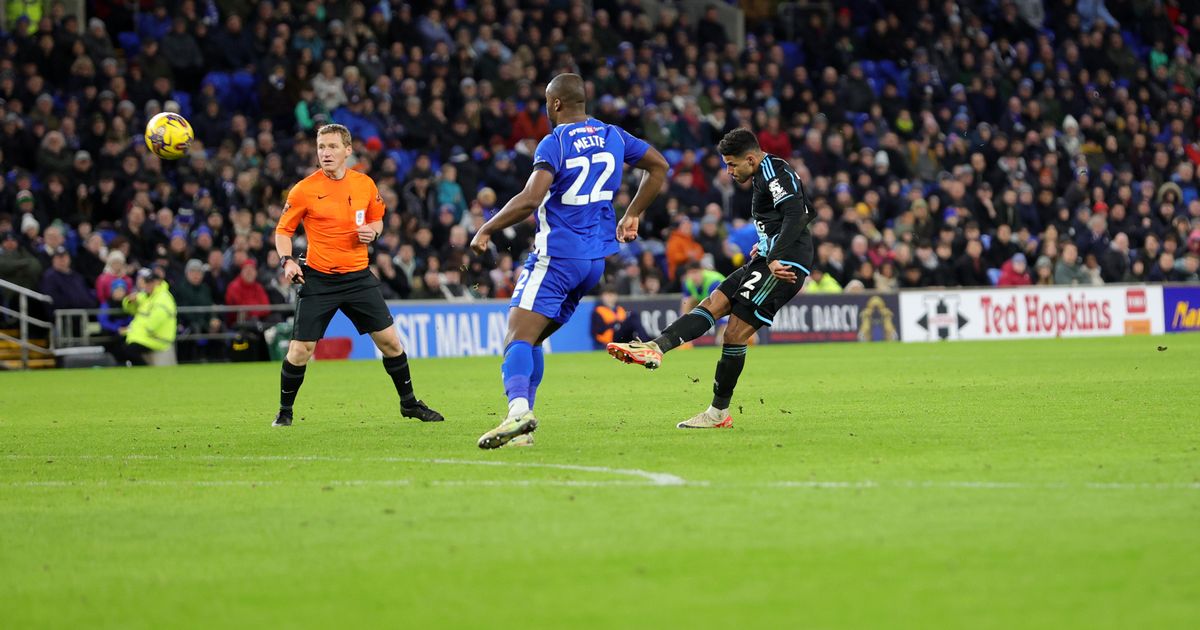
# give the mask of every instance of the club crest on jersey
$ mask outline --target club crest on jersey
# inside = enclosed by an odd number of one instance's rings
[[[769,182],[768,187],[774,202],[777,202],[788,194],[777,179],[776,179]]]
[[[356,225],[361,226],[365,224],[365,209],[361,210],[355,210],[355,221]]]

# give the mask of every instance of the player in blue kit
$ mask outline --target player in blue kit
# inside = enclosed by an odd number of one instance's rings
[[[585,105],[585,85],[579,74],[558,74],[546,87],[546,111],[554,129],[540,142],[534,155],[534,170],[523,189],[479,229],[470,246],[479,255],[489,248],[491,235],[525,219],[536,207],[537,229],[534,244],[511,298],[502,375],[509,408],[505,420],[478,440],[480,449],[499,448],[519,436],[529,436],[538,426],[532,410],[544,368],[543,341],[570,319],[581,299],[601,280],[605,258],[619,251],[617,241],[627,242],[636,238],[641,215],[656,196],[666,178],[668,163],[657,150],[620,128],[587,116]],[[613,202],[621,183],[625,163],[646,171],[623,217],[617,223]],[[531,445],[531,436],[519,441]]]

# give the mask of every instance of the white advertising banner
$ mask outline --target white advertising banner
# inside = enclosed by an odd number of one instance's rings
[[[1007,289],[960,289],[905,291],[900,294],[901,340],[908,342],[951,340],[1012,339],[1160,334],[1164,332],[1162,313],[1163,295],[1161,286],[1127,285],[1123,286],[1067,287],[1026,287]]]

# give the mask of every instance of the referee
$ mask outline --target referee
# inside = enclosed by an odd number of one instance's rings
[[[368,269],[368,245],[378,238],[382,230],[385,208],[374,181],[367,175],[346,168],[346,162],[352,152],[350,131],[344,126],[330,123],[317,131],[317,153],[321,168],[291,188],[276,232],[275,243],[288,280],[302,285],[297,304],[292,339],[282,366],[279,411],[272,426],[291,426],[293,418],[293,405],[304,378],[307,363],[336,311],[341,308],[360,334],[369,334],[383,355],[383,366],[391,377],[401,401],[401,415],[432,423],[445,419],[414,396],[407,358],[380,290],[378,280]],[[292,237],[302,221],[308,243],[306,262],[302,267],[292,256]]]

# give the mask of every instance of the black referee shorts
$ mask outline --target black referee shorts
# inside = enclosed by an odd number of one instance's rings
[[[732,304],[732,314],[757,328],[771,325],[776,313],[800,291],[808,274],[808,269],[789,266],[797,275],[797,282],[791,283],[777,279],[771,272],[765,257],[759,256],[730,274],[716,289],[724,294]]]
[[[334,314],[340,309],[353,323],[359,334],[373,333],[393,326],[393,320],[380,290],[380,282],[368,269],[341,274],[329,274],[320,272],[305,266],[303,270],[305,282],[300,289],[294,319],[292,339],[299,341],[316,341],[322,338]]]

